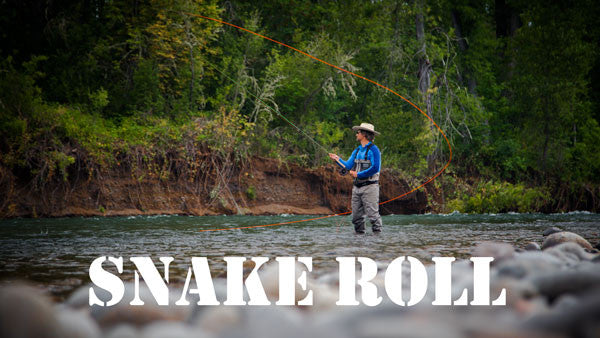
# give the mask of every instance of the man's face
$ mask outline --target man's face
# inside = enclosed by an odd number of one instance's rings
[[[364,136],[360,130],[357,130],[356,133],[356,139],[359,143],[360,142],[364,139]]]

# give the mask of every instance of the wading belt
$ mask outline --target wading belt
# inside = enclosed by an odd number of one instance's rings
[[[368,181],[356,183],[355,181],[354,186],[359,187],[359,188],[367,185],[376,184],[378,183],[378,180],[374,180],[376,181]]]

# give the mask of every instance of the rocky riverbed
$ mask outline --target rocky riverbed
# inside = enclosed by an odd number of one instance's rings
[[[145,302],[144,306],[130,306],[126,300],[133,299],[133,283],[126,283],[124,300],[113,307],[88,306],[89,285],[79,288],[63,301],[53,302],[36,289],[21,282],[5,283],[0,290],[0,337],[145,337],[432,337],[600,337],[600,257],[597,243],[590,243],[579,235],[551,227],[544,232],[544,240],[540,243],[533,242],[520,247],[498,242],[482,242],[472,248],[472,256],[494,256],[491,271],[491,294],[493,300],[504,287],[507,291],[506,306],[458,306],[442,307],[430,305],[434,298],[434,283],[430,282],[425,297],[418,305],[411,307],[398,306],[385,297],[383,303],[375,307],[362,306],[350,307],[336,306],[338,279],[337,274],[325,274],[309,280],[309,287],[314,293],[314,305],[301,307],[283,306],[194,306],[174,306],[182,291],[172,293],[171,306],[158,306],[147,288],[142,284],[139,295]],[[470,260],[459,260],[454,263],[452,271],[452,298],[457,299],[466,288],[472,296],[473,270]],[[277,264],[263,266],[259,271],[267,295],[274,304],[278,296]],[[226,279],[214,278],[216,296],[221,301],[225,299]],[[382,295],[386,265],[382,263],[374,281]],[[410,278],[407,269],[402,285],[409,294]],[[426,268],[430,281],[434,279],[434,266],[429,264]],[[299,291],[296,298],[301,299],[306,295]],[[101,290],[98,297],[103,298]]]

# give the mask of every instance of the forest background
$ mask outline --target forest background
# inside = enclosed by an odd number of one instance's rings
[[[375,140],[382,152],[384,166],[410,182],[422,182],[440,170],[451,155],[443,137],[423,115],[404,101],[382,89],[261,38],[193,15],[199,14],[236,24],[290,45],[326,61],[385,85],[421,107],[446,132],[454,153],[447,171],[432,183],[438,192],[433,211],[482,212],[600,210],[600,26],[600,6],[594,1],[489,0],[331,1],[268,0],[258,1],[135,0],[33,1],[3,0],[0,6],[0,185],[5,189],[18,185],[43,193],[84,173],[88,179],[97,179],[117,169],[137,179],[198,180],[211,171],[200,158],[209,153],[220,174],[234,175],[249,159],[260,155],[312,168],[330,163],[326,154],[276,115],[278,111],[328,149],[346,158],[356,145],[350,126],[370,121],[381,134]],[[2,209],[11,208],[11,200],[3,200]],[[253,192],[250,186],[245,194],[251,199]]]

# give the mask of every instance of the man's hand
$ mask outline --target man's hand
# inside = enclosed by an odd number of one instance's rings
[[[357,178],[357,171],[355,171],[351,170],[350,172],[349,170],[350,175],[355,178]]]
[[[331,153],[328,154],[331,159],[335,161],[338,161],[339,160],[339,156],[335,154]]]

